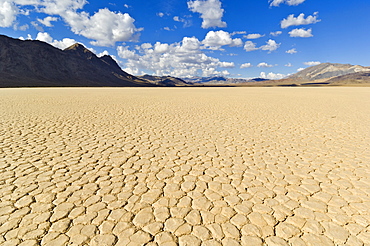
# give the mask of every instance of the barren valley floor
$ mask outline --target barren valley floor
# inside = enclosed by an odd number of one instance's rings
[[[323,87],[319,88],[84,88],[0,89],[0,245],[209,245],[370,245],[370,88],[346,87]]]

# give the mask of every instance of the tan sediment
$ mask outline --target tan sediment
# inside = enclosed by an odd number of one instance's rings
[[[0,89],[0,245],[253,245],[370,245],[370,88],[321,87],[313,88],[137,88],[112,89],[108,88],[42,89]]]

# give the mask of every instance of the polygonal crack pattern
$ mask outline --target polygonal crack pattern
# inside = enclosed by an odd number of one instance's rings
[[[228,245],[370,245],[370,88],[191,88],[61,89],[0,89],[0,245]]]

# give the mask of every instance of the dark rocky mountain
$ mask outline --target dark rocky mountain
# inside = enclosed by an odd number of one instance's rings
[[[24,41],[0,35],[0,87],[60,87],[69,86],[74,87],[78,86],[85,87],[100,87],[105,86],[109,87],[134,86],[153,86],[153,84],[143,80],[124,72],[110,56],[104,56],[100,58],[80,44],[75,44],[65,50],[61,50],[41,41],[31,40]]]
[[[248,82],[258,82],[269,81],[269,79],[259,78],[256,78],[248,80]]]
[[[344,64],[332,63],[323,63],[318,65],[307,68],[299,72],[288,77],[288,79],[299,81],[309,81],[325,79],[341,76],[354,73],[370,71],[370,67],[365,67],[357,65]]]
[[[174,77],[170,76],[156,76],[148,75],[144,75],[142,76],[138,76],[139,78],[150,82],[151,83],[161,86],[188,86],[193,84],[189,82],[187,82],[179,78]]]
[[[224,77],[195,77],[182,79],[169,76],[155,76],[147,75],[136,77],[123,71],[112,57],[108,56],[98,57],[93,53],[80,44],[75,44],[65,50],[61,50],[50,45],[44,42],[33,40],[22,40],[10,38],[0,34],[0,87],[110,87],[139,86],[204,86],[266,86],[291,85],[298,86],[313,85],[370,84],[370,67],[365,67],[357,65],[329,63],[325,63],[307,68],[285,79],[269,81],[261,78],[249,79],[226,78]]]
[[[219,77],[198,77],[184,78],[184,80],[190,83],[196,84],[213,85],[234,85],[248,83],[252,82],[256,82],[267,81],[267,79],[258,78],[250,79],[229,78],[221,77],[217,76]]]
[[[214,83],[225,83],[227,79],[228,78],[222,77],[192,77],[188,78],[184,78],[184,80],[190,83],[197,84]]]

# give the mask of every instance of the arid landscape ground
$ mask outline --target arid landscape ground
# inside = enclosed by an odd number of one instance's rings
[[[370,245],[370,87],[327,87],[287,88],[84,88],[0,89],[0,245],[7,245],[203,245],[270,245],[312,245]]]

